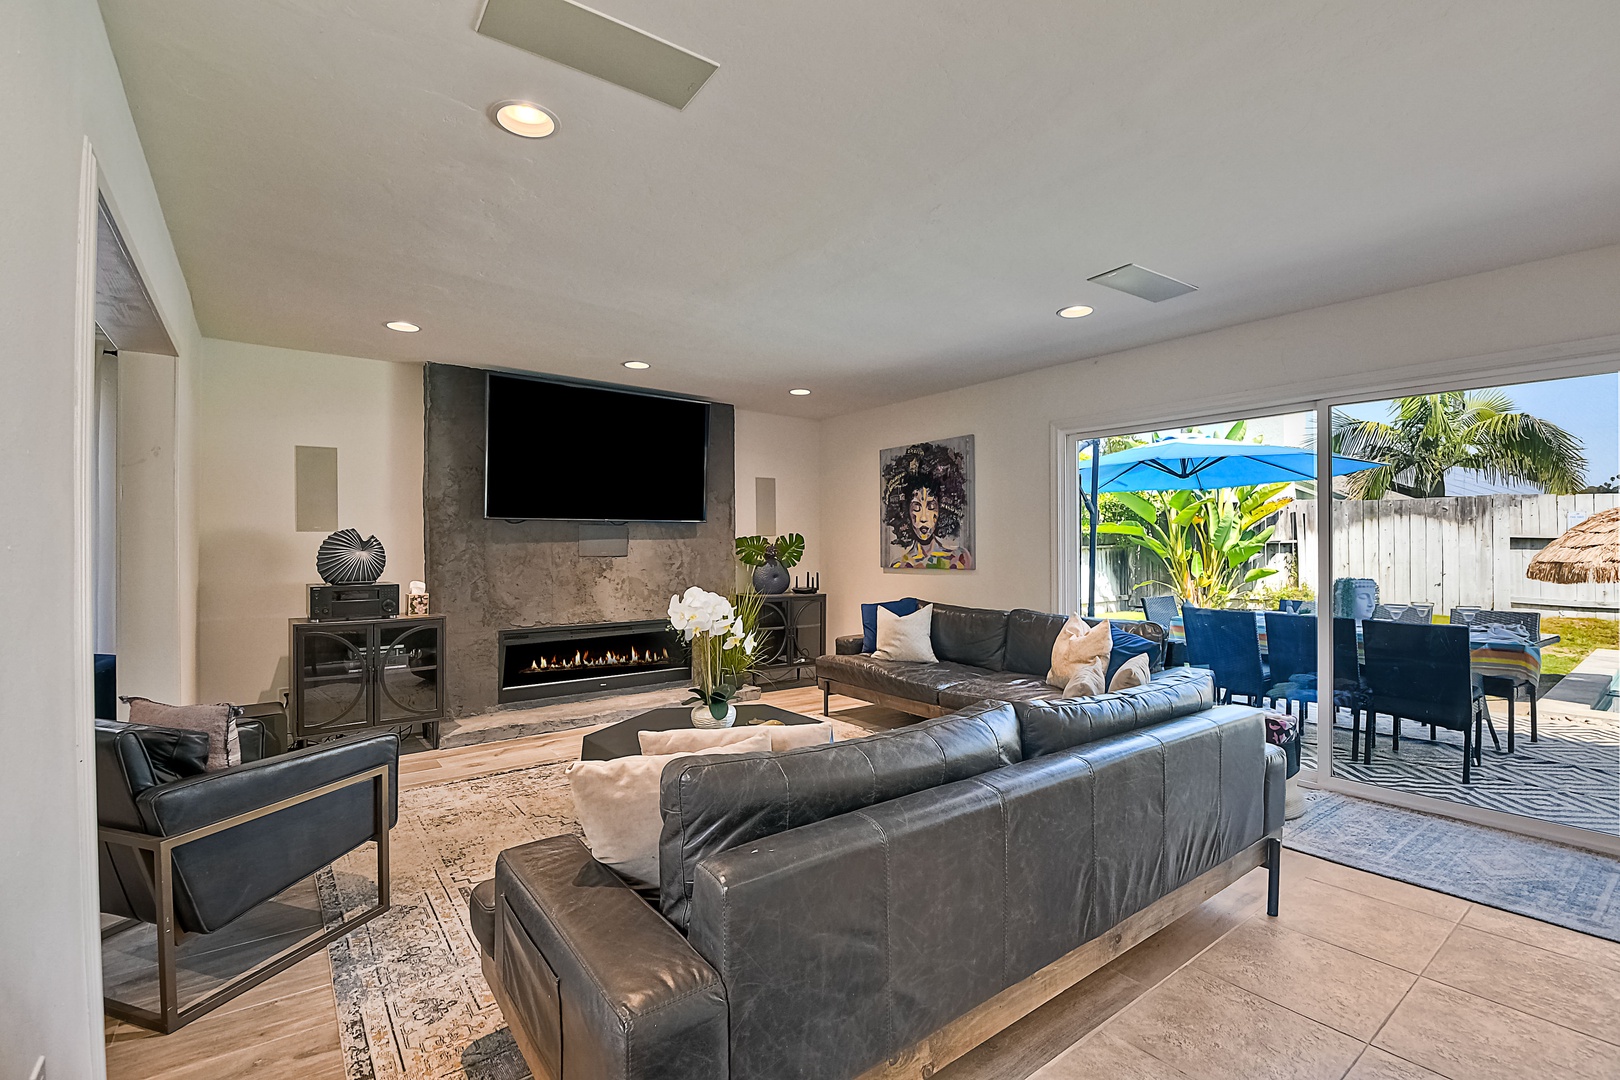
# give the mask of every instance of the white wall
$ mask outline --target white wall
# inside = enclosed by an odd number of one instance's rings
[[[178,442],[184,410],[177,382],[181,367],[177,358],[124,351],[118,355],[118,396],[117,628],[118,688],[120,695],[138,695],[169,702],[191,702],[193,693],[194,587],[182,585],[184,564],[195,560],[181,534],[190,532],[190,514],[183,512],[182,469],[189,456]]]
[[[75,497],[90,471],[79,459],[75,425],[78,378],[91,378],[91,346],[77,306],[78,247],[95,239],[81,233],[81,168],[87,136],[101,166],[102,184],[173,341],[188,358],[199,340],[195,320],[94,0],[9,0],[0,6],[0,147],[0,205],[5,206],[0,279],[0,374],[6,391],[0,395],[0,595],[9,614],[0,643],[0,734],[9,768],[0,790],[0,817],[12,824],[0,841],[0,1021],[0,1077],[25,1077],[43,1054],[52,1077],[96,1077],[103,1069],[93,833],[93,785],[89,769],[89,502]]]
[[[823,564],[824,555],[821,526],[821,421],[736,409],[735,527],[739,535],[756,534],[755,478],[768,477],[776,479],[776,535],[798,532],[807,539],[804,560],[790,572],[797,575],[816,572]]]
[[[422,370],[420,365],[312,353],[207,339],[196,374],[197,431],[196,478],[200,548],[198,568],[198,693],[201,700],[243,703],[275,699],[286,686],[287,620],[307,613],[306,584],[319,581],[313,562],[324,533],[296,532],[294,447],[300,445],[338,448],[339,524],[379,538],[388,560],[382,580],[405,584],[424,575],[422,500],[423,440]]]
[[[826,420],[822,434],[822,564],[832,632],[849,634],[859,628],[858,604],[905,595],[968,605],[1047,608],[1053,605],[1054,425],[1104,434],[1134,431],[1162,420],[1245,416],[1359,385],[1375,393],[1421,374],[1487,383],[1492,364],[1524,363],[1523,356],[1488,359],[1495,354],[1620,335],[1620,246],[1611,246],[1219,330]],[[876,470],[879,449],[965,433],[976,435],[976,570],[909,572],[880,569]]]

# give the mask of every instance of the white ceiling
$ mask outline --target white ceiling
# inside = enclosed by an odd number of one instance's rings
[[[599,10],[718,62],[721,68],[683,112],[476,34],[479,0],[101,0],[116,55],[205,335],[342,354],[520,368],[682,390],[773,412],[824,416],[1244,321],[1620,241],[1620,5],[1611,0],[1295,0],[1204,4],[1043,0],[886,4],[863,0],[595,0]],[[1200,286],[1200,292],[1156,305],[1085,281],[1130,260]],[[488,122],[490,103],[531,98],[559,115],[559,134],[540,142],[513,138]],[[1058,320],[1055,309],[1080,302],[1097,308],[1088,319]],[[382,329],[389,318],[421,323],[417,336]],[[631,357],[654,364],[639,375],[619,366]]]

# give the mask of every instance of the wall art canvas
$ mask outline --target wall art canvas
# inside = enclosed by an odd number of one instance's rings
[[[881,530],[880,550],[882,567],[898,570],[970,570],[974,568],[974,436],[968,435],[880,450]]]

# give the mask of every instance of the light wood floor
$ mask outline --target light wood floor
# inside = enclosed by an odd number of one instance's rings
[[[1065,1080],[1250,1080],[1257,1077],[1368,1080],[1491,1080],[1523,1077],[1620,1078],[1620,945],[1288,851],[1279,919],[1264,916],[1264,877],[1257,871],[938,1074],[939,1080]],[[161,1037],[109,1022],[109,1078],[120,1080],[149,1078],[343,1080],[329,961],[321,953],[172,1036]],[[576,758],[583,729],[410,756],[401,762],[402,789]],[[835,696],[834,717],[874,731],[910,721],[905,715]],[[820,692],[806,689],[773,692],[765,700],[796,712],[820,712]]]

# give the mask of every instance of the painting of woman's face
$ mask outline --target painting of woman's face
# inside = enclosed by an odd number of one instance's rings
[[[973,570],[973,479],[974,437],[970,435],[885,449],[879,452],[881,566],[889,570]]]
[[[913,533],[918,543],[924,546],[930,544],[937,528],[939,513],[939,504],[938,495],[931,489],[922,486],[913,493],[909,508],[909,516]]]

